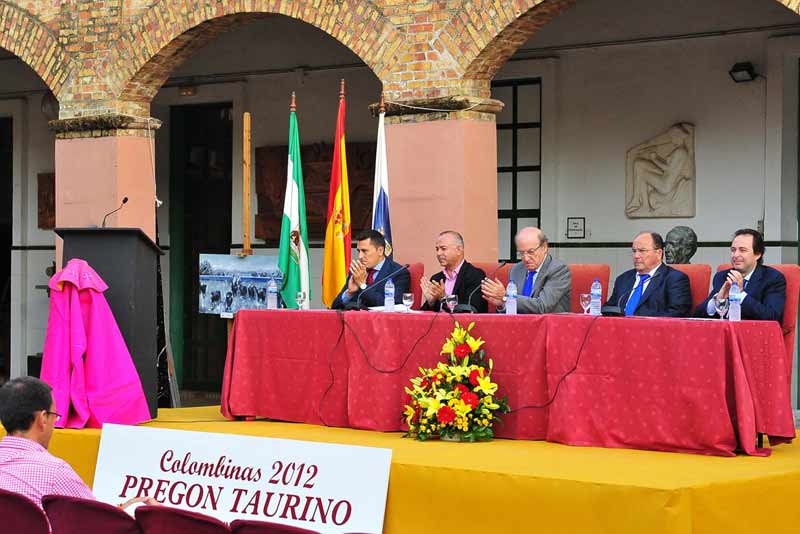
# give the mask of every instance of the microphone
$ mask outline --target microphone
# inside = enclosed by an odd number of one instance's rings
[[[362,291],[360,293],[355,302],[351,301],[345,306],[345,310],[351,311],[356,310],[368,310],[368,307],[360,302],[364,294],[376,287],[393,276],[409,268],[410,264],[405,264],[386,276],[376,281],[371,285]]]
[[[106,214],[103,218],[101,226],[101,228],[105,228],[106,222],[106,220],[108,216],[121,210],[128,201],[128,197],[126,195],[122,200],[122,201],[119,207]]]
[[[474,295],[481,287],[480,284],[471,291],[469,295],[466,303],[458,304],[454,309],[453,313],[478,313],[477,309],[471,305],[471,300]],[[503,267],[509,263],[508,261],[503,261],[485,278],[492,279],[497,272]]]

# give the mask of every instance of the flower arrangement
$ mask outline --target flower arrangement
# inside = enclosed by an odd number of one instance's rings
[[[441,362],[433,369],[420,368],[420,376],[411,379],[411,387],[404,388],[409,397],[408,403],[404,408],[404,415],[410,431],[405,435],[423,441],[438,436],[443,439],[465,441],[489,440],[493,438],[493,423],[499,420],[496,413],[509,413],[507,399],[494,399],[498,386],[491,378],[493,363],[482,348],[484,341],[471,335],[474,322],[465,329],[456,322],[454,329],[444,344],[440,354],[449,356],[449,362]]]

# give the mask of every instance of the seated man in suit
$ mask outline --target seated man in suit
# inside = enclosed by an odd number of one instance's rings
[[[518,290],[517,305],[518,314],[536,314],[566,312],[570,309],[571,274],[566,264],[548,254],[548,239],[540,229],[533,227],[525,227],[520,230],[515,237],[518,258],[522,260],[511,268],[508,279],[515,281]],[[506,290],[498,279],[493,280],[483,279],[482,292],[485,299],[494,304],[501,313],[505,312]]]
[[[422,310],[442,311],[445,295],[457,295],[459,304],[465,304],[474,306],[479,314],[488,312],[488,306],[479,289],[482,281],[485,277],[484,271],[475,267],[464,259],[464,238],[456,231],[444,231],[439,234],[435,246],[436,257],[443,270],[435,274],[429,279],[423,275],[420,281],[423,297]]]
[[[765,250],[763,237],[760,232],[752,229],[742,229],[735,232],[733,241],[730,248],[732,269],[721,271],[714,276],[711,294],[695,311],[695,317],[719,317],[714,306],[714,299],[727,300],[731,286],[735,282],[742,291],[741,318],[745,320],[771,320],[782,322],[786,293],[786,281],[784,275],[773,268],[763,265],[763,257]]]
[[[626,316],[685,317],[690,313],[692,301],[688,276],[663,263],[664,251],[664,243],[662,237],[657,232],[640,232],[635,238],[632,245],[632,252],[634,269],[624,272],[616,278],[613,293],[606,304],[623,308]]]
[[[369,307],[384,305],[384,286],[389,276],[395,285],[395,303],[402,303],[402,295],[410,291],[410,274],[403,266],[385,257],[385,249],[386,243],[382,234],[375,230],[366,230],[357,236],[357,247],[358,257],[352,260],[349,273],[344,287],[331,306],[332,309],[343,309],[350,302],[356,302],[360,297],[360,303]]]

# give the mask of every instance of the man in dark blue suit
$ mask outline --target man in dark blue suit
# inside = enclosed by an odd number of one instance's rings
[[[367,230],[357,236],[357,244],[358,258],[352,261],[347,279],[344,287],[331,306],[332,309],[341,309],[346,307],[349,302],[355,303],[360,299],[360,303],[369,307],[384,305],[384,289],[387,279],[391,278],[395,286],[395,303],[402,303],[402,294],[410,292],[410,274],[403,266],[385,257],[386,242],[382,234],[374,230]]]
[[[634,269],[624,272],[616,278],[613,293],[606,304],[622,308],[627,316],[684,317],[691,312],[691,294],[689,280],[686,275],[663,263],[664,245],[662,237],[657,232],[641,232],[635,238],[632,245]]]
[[[786,283],[784,275],[773,268],[763,265],[763,257],[765,249],[763,237],[760,232],[752,229],[741,229],[736,232],[731,247],[731,269],[722,271],[715,275],[711,294],[695,311],[696,317],[719,317],[714,306],[714,300],[727,300],[732,283],[736,283],[742,291],[743,299],[741,303],[741,318],[747,320],[771,320],[782,322],[786,293]]]

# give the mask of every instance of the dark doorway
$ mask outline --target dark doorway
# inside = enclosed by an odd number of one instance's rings
[[[0,283],[0,383],[4,382],[8,377],[10,361],[10,322],[11,312],[10,305],[11,289],[10,285],[11,263],[12,231],[13,164],[12,159],[13,155],[12,118],[0,118]]]
[[[231,243],[232,127],[232,107],[230,103],[221,104],[172,107],[170,115],[171,140],[170,157],[170,332],[179,383],[184,390],[214,392],[220,392],[227,344],[226,322],[218,317],[198,314],[199,253],[229,254]]]

